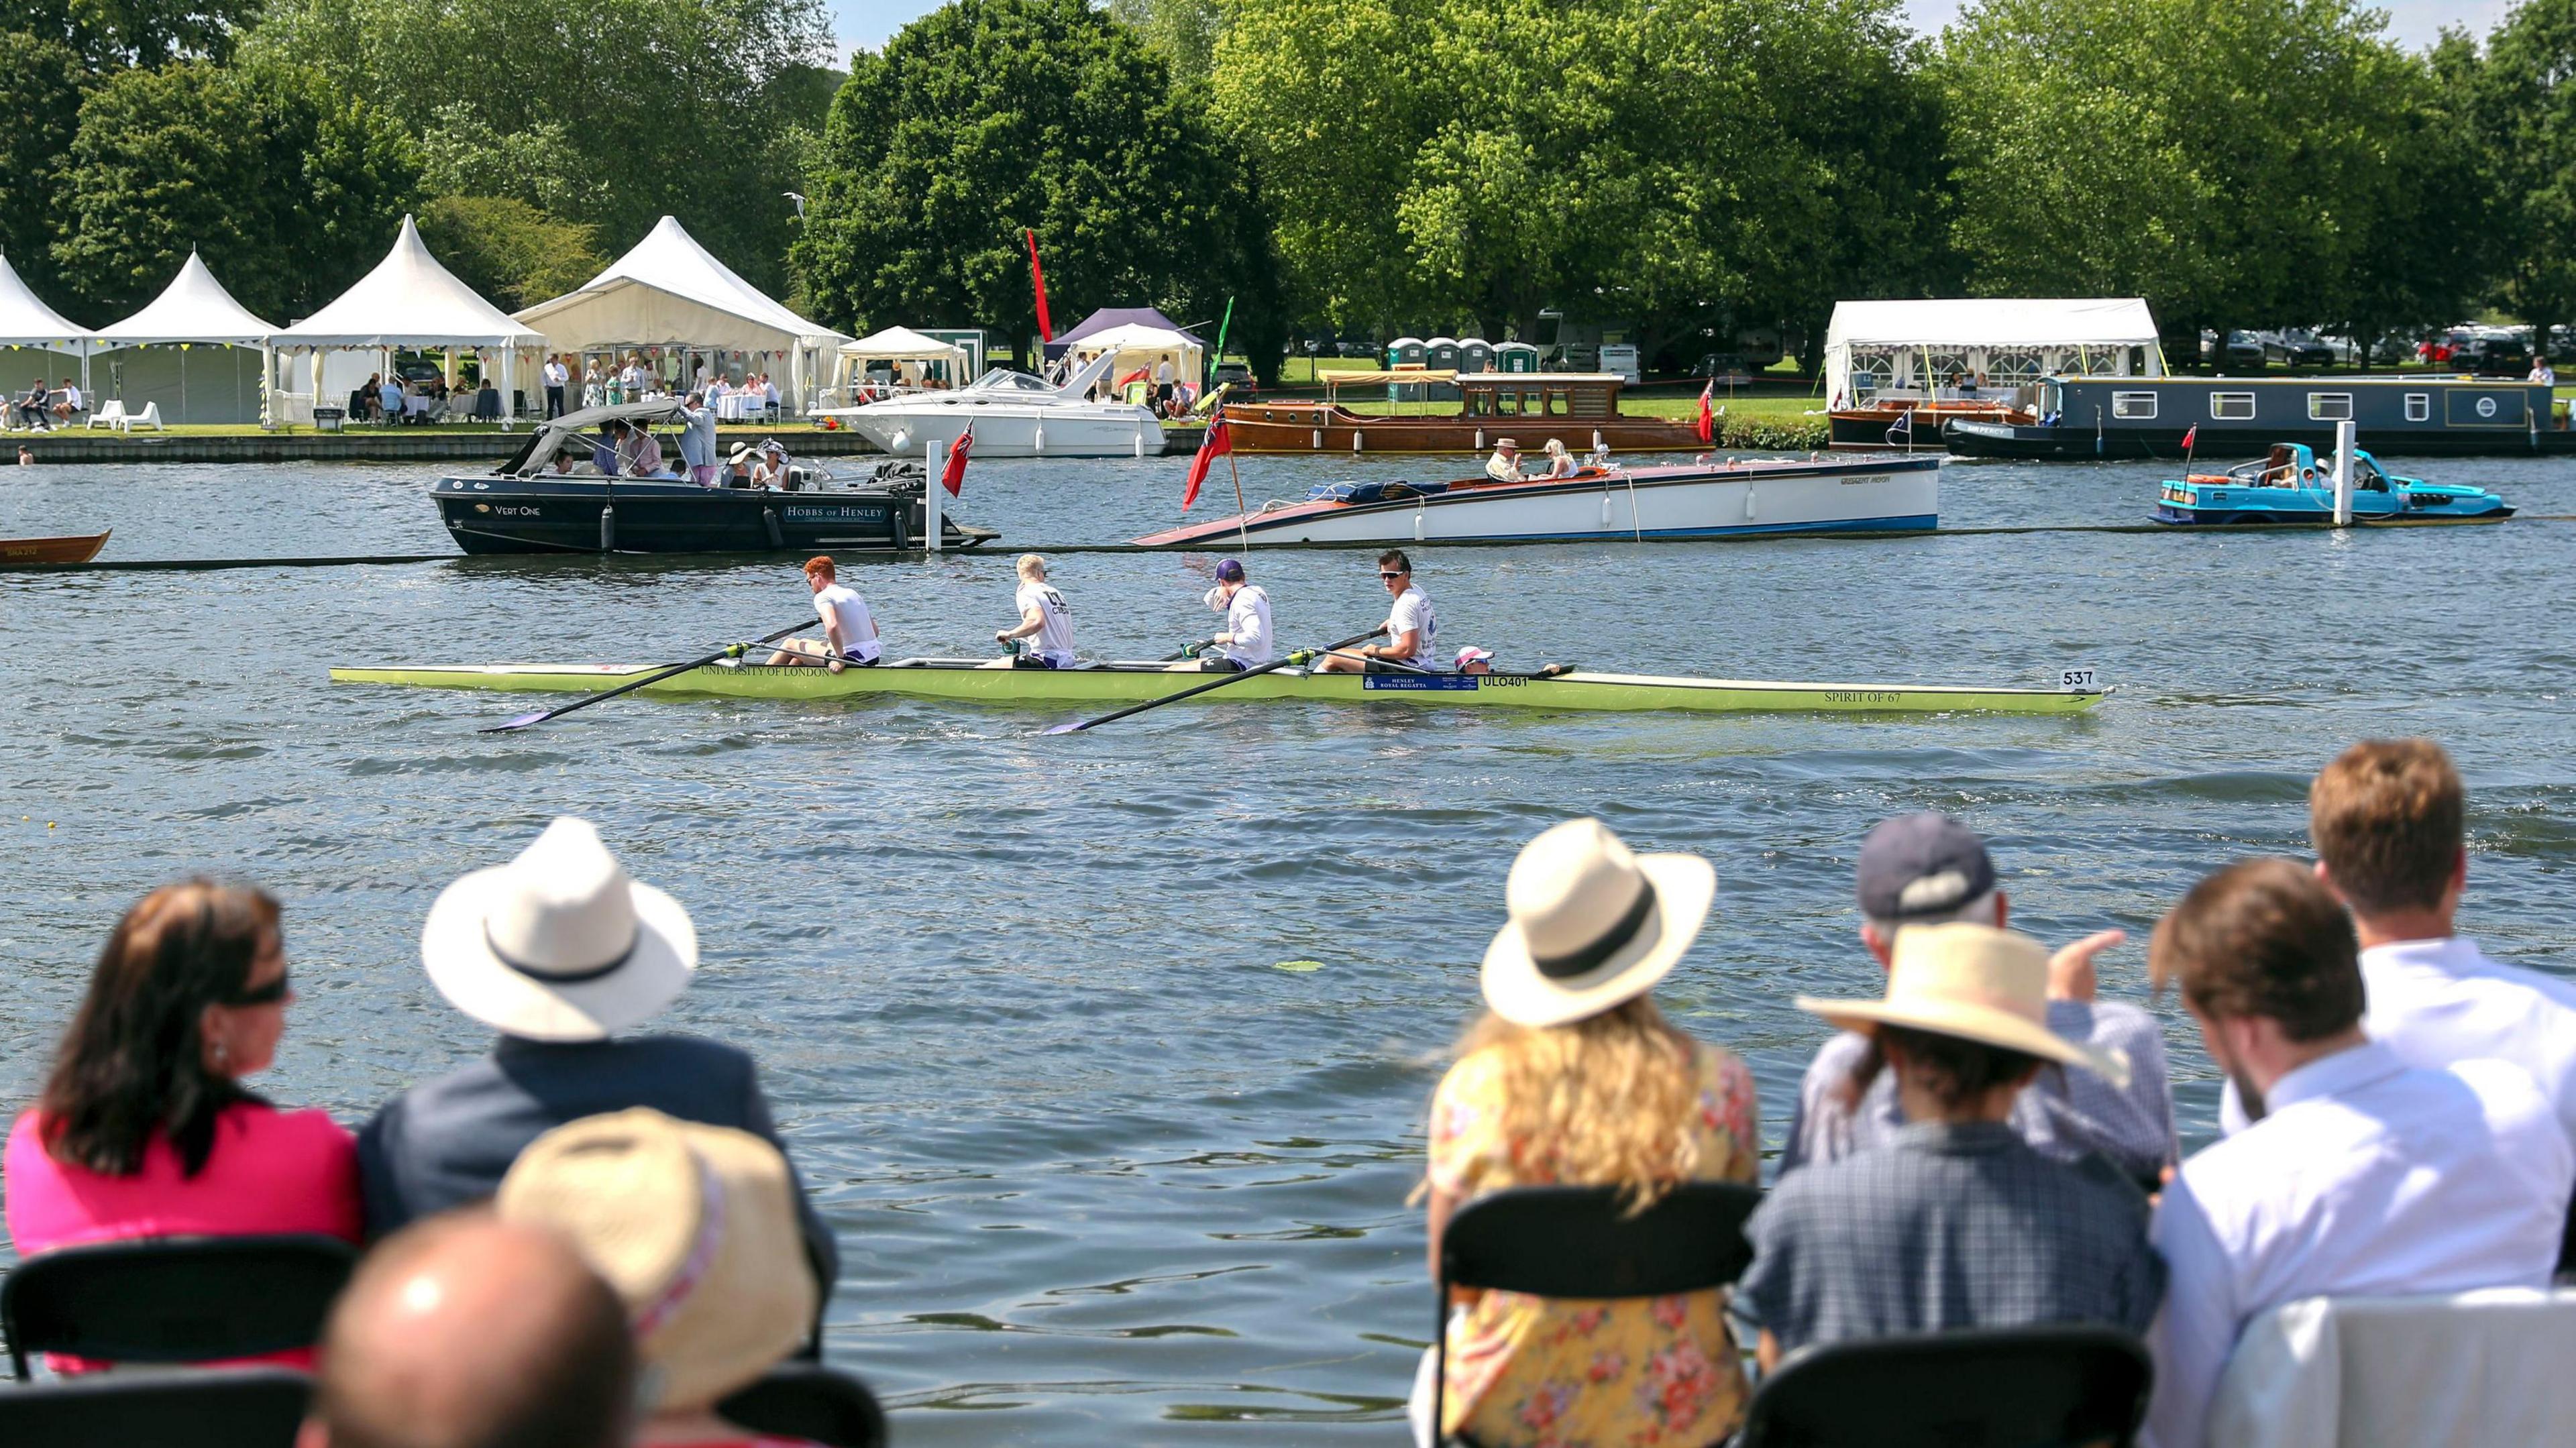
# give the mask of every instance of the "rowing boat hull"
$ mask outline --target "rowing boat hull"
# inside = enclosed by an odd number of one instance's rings
[[[1207,702],[1301,701],[1346,704],[1489,706],[1546,711],[1839,712],[1885,713],[1992,712],[2055,714],[2079,713],[2099,703],[2104,693],[2001,688],[1746,681],[1575,672],[1547,680],[1505,675],[1327,675],[1280,669],[1203,695]],[[901,696],[1001,705],[1118,705],[1155,699],[1219,676],[1149,663],[1068,670],[996,668],[965,660],[909,660],[889,665],[832,672],[811,667],[701,667],[646,686],[638,692],[665,695],[808,700]],[[334,667],[333,682],[528,692],[592,692],[652,673],[654,665],[506,665],[392,668]]]
[[[99,553],[110,536],[110,531],[98,534],[34,538],[0,539],[0,567],[87,563]]]

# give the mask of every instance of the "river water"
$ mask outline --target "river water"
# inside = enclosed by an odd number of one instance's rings
[[[2503,957],[2568,970],[2576,878],[2575,647],[2563,601],[2576,525],[2522,518],[2494,528],[2199,536],[2068,531],[1851,541],[1428,550],[1416,559],[1451,644],[1486,643],[1511,663],[1777,678],[2038,684],[2088,664],[2122,692],[2084,718],[1569,716],[1255,705],[1171,709],[1078,737],[1033,737],[1054,715],[920,704],[620,701],[523,735],[477,735],[523,698],[329,685],[332,661],[670,660],[789,623],[806,605],[792,561],[460,560],[406,566],[0,577],[0,696],[9,700],[0,894],[0,1100],[26,1101],[112,919],[143,889],[193,869],[246,874],[284,897],[300,1001],[268,1092],[358,1122],[383,1098],[488,1044],[425,983],[415,941],[432,896],[456,874],[508,858],[557,811],[592,817],[635,872],[690,906],[705,950],[700,978],[664,1021],[754,1049],[799,1163],[843,1241],[827,1351],[890,1400],[902,1442],[1389,1443],[1430,1312],[1416,1209],[1421,1114],[1445,1049],[1475,1009],[1475,973],[1516,845],[1554,819],[1596,812],[1640,848],[1700,851],[1720,874],[1719,914],[1661,997],[1686,1026],[1750,1061],[1775,1147],[1799,1071],[1824,1032],[1789,997],[1876,990],[1849,898],[1855,844],[1885,814],[1937,806],[1990,833],[2021,923],[2053,941],[2112,924],[2140,934],[2197,875],[2241,854],[2301,850],[2308,775],[2355,737],[2422,731],[2449,745],[2473,783],[2470,930]],[[0,535],[116,529],[111,559],[447,552],[418,469],[360,466],[37,468],[0,472]],[[847,567],[898,653],[981,653],[1010,614],[1010,557],[1020,546],[1115,542],[1176,520],[1182,461],[976,462],[958,515],[1003,530],[1003,552]],[[1136,657],[1208,632],[1208,557],[1070,555],[1057,568],[1087,649]],[[1963,464],[1946,474],[1944,523],[1961,526],[2138,522],[2160,467]],[[1358,633],[1385,607],[1365,550],[1257,557],[1290,643]],[[2496,486],[2532,515],[2576,512],[2567,463],[2428,461],[2406,471]],[[2216,1084],[2177,1006],[2163,1001],[2186,1140],[2210,1135]],[[1351,472],[1347,460],[1243,460],[1255,499]],[[2106,993],[2147,999],[2136,945],[2107,959]]]

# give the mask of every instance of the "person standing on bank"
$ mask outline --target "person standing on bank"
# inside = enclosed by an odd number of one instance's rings
[[[546,419],[550,420],[562,416],[566,410],[566,393],[571,374],[560,355],[549,356],[543,368],[543,379]]]
[[[836,674],[846,666],[873,666],[881,659],[881,644],[871,612],[859,593],[837,582],[835,561],[827,555],[816,555],[802,567],[826,636],[821,642],[802,638],[789,639],[766,662],[774,666],[823,665]]]
[[[1338,673],[1435,671],[1438,667],[1436,647],[1437,617],[1428,598],[1414,582],[1409,558],[1403,551],[1390,549],[1378,558],[1380,580],[1395,601],[1383,629],[1389,642],[1368,644],[1326,655],[1316,664],[1316,672]]]
[[[1226,558],[1216,566],[1217,583],[1204,597],[1209,607],[1226,613],[1226,628],[1210,639],[1218,651],[1203,662],[1208,669],[1237,671],[1272,661],[1276,654],[1269,601],[1264,590],[1246,581],[1245,565],[1240,559]]]
[[[1618,1186],[1641,1209],[1684,1182],[1756,1182],[1760,1167],[1754,1079],[1738,1057],[1679,1031],[1659,1013],[1650,991],[1681,962],[1707,921],[1717,883],[1709,863],[1691,854],[1635,854],[1598,819],[1580,818],[1548,828],[1520,850],[1504,886],[1508,918],[1485,952],[1480,977],[1487,1013],[1471,1027],[1433,1097],[1428,1126],[1428,1253],[1436,1281],[1446,1227],[1459,1208],[1483,1193],[1528,1185]],[[1498,1291],[1460,1291],[1453,1297],[1445,1363],[1426,1351],[1410,1408],[1417,1445],[1459,1435],[1491,1448],[1524,1448],[1535,1443],[1704,1445],[1723,1441],[1740,1417],[1747,1389],[1719,1290],[1655,1298],[1556,1300]],[[1430,1424],[1433,1373],[1446,1373],[1439,1435]]]
[[[1041,554],[1029,553],[1018,558],[1015,570],[1020,581],[1014,598],[1022,619],[1014,628],[998,631],[994,638],[1000,643],[1015,645],[1020,639],[1035,639],[1027,654],[1048,669],[1072,668],[1077,661],[1069,607],[1060,592],[1048,581],[1048,566]]]
[[[431,983],[452,1006],[501,1033],[489,1055],[389,1099],[359,1133],[358,1152],[368,1234],[380,1238],[417,1219],[491,1195],[522,1150],[543,1133],[573,1120],[644,1105],[684,1120],[745,1130],[784,1150],[750,1056],[738,1048],[698,1037],[633,1033],[685,991],[698,967],[698,938],[685,908],[670,895],[632,880],[587,820],[561,816],[509,863],[467,873],[439,895],[422,930],[421,955]],[[827,1296],[839,1263],[833,1234],[800,1189],[796,1197],[807,1258]]]

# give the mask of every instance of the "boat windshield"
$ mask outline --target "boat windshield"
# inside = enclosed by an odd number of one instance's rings
[[[998,368],[977,379],[971,386],[971,390],[993,392],[1044,393],[1054,391],[1043,380],[1025,373]]]

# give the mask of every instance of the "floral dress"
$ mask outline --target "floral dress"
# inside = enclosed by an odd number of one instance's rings
[[[1444,1435],[1464,1433],[1488,1448],[1699,1448],[1724,1440],[1737,1424],[1747,1392],[1742,1368],[1718,1292],[1641,1299],[1570,1301],[1488,1291],[1453,1319],[1446,1363]],[[1499,1059],[1480,1051],[1454,1064],[1435,1093],[1430,1120],[1429,1179],[1436,1190],[1462,1201],[1484,1190],[1555,1183],[1534,1143],[1501,1135]],[[1699,1093],[1691,1128],[1698,1142],[1698,1180],[1758,1181],[1755,1086],[1746,1067],[1729,1052],[1694,1042]]]

